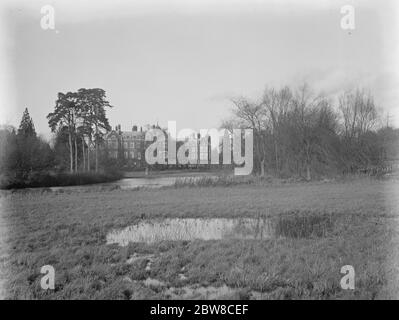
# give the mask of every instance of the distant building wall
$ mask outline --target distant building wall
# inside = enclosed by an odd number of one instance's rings
[[[110,131],[105,137],[105,142],[107,149],[108,157],[114,159],[123,160],[124,164],[128,166],[141,167],[144,165],[145,137],[145,133],[141,131],[137,131],[137,126],[134,126],[133,131],[121,131],[120,126],[117,126],[114,130]]]
[[[153,142],[149,141],[145,141],[145,132],[141,128],[138,132],[137,126],[133,126],[132,131],[122,131],[119,124],[115,129],[107,133],[104,140],[109,158],[121,161],[125,167],[129,168],[130,167],[141,168],[147,166],[145,159],[145,149]],[[205,146],[200,143],[200,139],[197,140],[197,146],[190,150],[190,160],[188,165],[182,167],[199,167],[210,166],[211,150],[210,140],[208,140],[208,145]],[[165,154],[166,164],[168,161],[168,136],[165,131]],[[176,151],[183,142],[177,142]],[[208,160],[208,164],[202,164],[200,163]]]

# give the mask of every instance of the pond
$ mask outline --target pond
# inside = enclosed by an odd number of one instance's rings
[[[276,238],[303,238],[314,239],[328,236],[333,230],[338,219],[343,218],[336,215],[311,212],[306,212],[299,214],[294,212],[290,214],[283,214],[273,217],[260,215],[256,218],[243,217],[237,218],[172,218],[143,220],[138,223],[119,230],[113,230],[109,232],[106,238],[107,244],[118,244],[121,246],[127,246],[130,242],[137,243],[145,243],[150,244],[162,241],[181,241],[204,240],[237,239],[247,239],[260,240]]]
[[[273,230],[271,222],[265,218],[236,218],[232,219],[226,218],[168,218],[163,220],[144,220],[136,224],[120,230],[113,230],[107,236],[107,244],[118,244],[122,246],[126,246],[131,242],[143,242],[149,244],[165,240],[174,241],[208,240],[231,239],[267,239],[273,237]]]
[[[118,186],[122,189],[128,189],[140,187],[158,187],[169,186],[174,184],[177,178],[178,177],[157,177],[155,178],[126,178],[113,182],[106,183],[102,183],[101,186]]]
[[[140,187],[153,188],[157,188],[174,185],[177,179],[183,179],[187,177],[183,176],[168,176],[162,177],[156,176],[158,177],[138,178],[124,178],[116,181],[103,183],[98,183],[94,184],[73,186],[52,187],[48,188],[53,191],[64,190],[85,190],[89,189],[94,188],[98,189],[103,187],[111,189],[115,187],[124,190],[130,189],[134,189]],[[197,176],[190,176],[189,179],[199,179],[205,175],[199,175]],[[209,177],[217,177],[215,176],[209,175]]]

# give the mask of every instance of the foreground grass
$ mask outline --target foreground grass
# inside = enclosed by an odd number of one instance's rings
[[[51,299],[99,298],[117,299],[169,298],[168,287],[177,291],[191,285],[235,288],[234,292],[229,292],[222,298],[269,298],[274,299],[297,298],[361,298],[365,299],[397,297],[397,284],[394,277],[397,272],[397,220],[395,204],[391,200],[397,196],[395,183],[386,181],[360,180],[342,183],[300,183],[264,186],[254,185],[167,188],[156,190],[76,192],[50,192],[46,191],[2,193],[3,217],[8,221],[9,239],[8,237],[10,273],[7,294],[8,298]],[[269,216],[278,218],[282,229],[295,230],[295,216],[307,217],[299,221],[319,221],[318,217],[328,214],[335,221],[322,236],[301,237],[299,233],[283,238],[259,241],[249,240],[189,241],[164,241],[153,245],[131,244],[126,247],[105,244],[106,234],[113,229],[125,227],[142,219],[170,217],[250,217]],[[54,291],[43,291],[40,287],[40,267],[47,264],[53,265],[56,271],[56,287]],[[356,290],[343,291],[340,286],[340,268],[348,264],[354,266],[356,273]],[[126,260],[134,254],[154,255],[151,268],[146,271],[147,260],[141,259],[127,265]],[[164,285],[149,285],[142,281],[148,278],[160,280]]]

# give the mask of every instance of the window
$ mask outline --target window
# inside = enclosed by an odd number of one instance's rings
[[[118,146],[118,142],[116,138],[112,138],[111,142],[111,146],[114,148],[117,148]]]
[[[200,160],[203,161],[207,161],[208,159],[208,146],[200,146]]]
[[[128,159],[128,153],[126,150],[124,153],[125,159]]]
[[[127,149],[128,147],[128,143],[126,140],[124,143],[124,148]]]
[[[137,155],[139,160],[141,160],[141,152],[137,152],[139,153]]]
[[[130,154],[131,154],[131,158],[134,159],[134,151],[131,151]]]
[[[131,142],[131,147],[134,148],[135,148],[135,142],[133,142],[135,141]]]
[[[116,160],[117,156],[117,151],[112,151],[109,153],[111,158],[115,158]]]

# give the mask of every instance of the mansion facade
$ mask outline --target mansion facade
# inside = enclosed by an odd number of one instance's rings
[[[105,135],[105,145],[107,154],[110,159],[118,160],[118,163],[125,167],[136,168],[142,168],[147,167],[145,159],[145,149],[153,142],[145,141],[145,131],[143,131],[142,126],[138,131],[138,127],[134,125],[131,131],[122,131],[120,125],[117,125],[116,127]],[[210,158],[211,150],[210,141],[209,139],[207,145],[200,144],[200,140],[198,138],[197,146],[193,146],[189,153],[189,164],[186,166],[193,167],[204,166],[206,162],[210,164]],[[167,148],[168,144],[166,139],[165,154],[166,163],[167,161]],[[183,141],[178,141],[176,147],[177,150],[180,145],[184,143]],[[153,128],[162,129],[158,126],[153,126]]]
[[[137,128],[137,126],[133,126],[132,131],[122,131],[120,125],[117,125],[114,130],[111,130],[105,137],[105,142],[108,155],[109,158],[117,160],[122,160],[123,163],[128,166],[140,167],[144,166],[145,162],[144,156],[145,148],[145,133],[140,127],[140,132]]]

